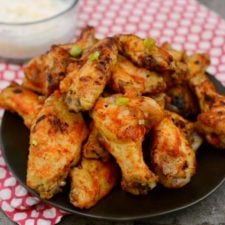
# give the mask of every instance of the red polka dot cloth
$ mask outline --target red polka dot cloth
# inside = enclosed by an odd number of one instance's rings
[[[208,71],[212,74],[225,85],[225,21],[221,19],[218,15],[193,0],[159,0],[155,1],[151,0],[83,0],[79,2],[78,13],[78,23],[77,36],[83,27],[88,24],[96,27],[98,38],[119,33],[134,33],[142,37],[150,36],[156,38],[159,44],[168,40],[175,48],[180,49],[185,48],[189,53],[198,52],[205,52],[209,54],[211,58],[211,65]],[[40,202],[37,198],[31,196],[19,183],[10,172],[5,163],[1,153],[0,154],[0,205],[2,209],[8,216],[12,220],[18,224],[23,225],[52,225],[58,223],[65,213],[58,209]],[[7,64],[0,61],[0,89],[6,87],[12,80],[20,82],[23,77],[22,67],[17,65]],[[1,109],[0,116],[1,118],[3,113]]]

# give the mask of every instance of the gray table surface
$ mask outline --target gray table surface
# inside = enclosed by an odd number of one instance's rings
[[[155,218],[142,221],[116,222],[112,222],[90,219],[85,218],[74,215],[65,216],[59,224],[60,225],[96,225],[143,225],[225,225],[225,182],[220,188],[206,199],[195,205],[177,212]],[[199,0],[199,1],[215,11],[225,18],[225,0]],[[0,209],[0,225],[14,225],[15,223],[11,222],[4,213]]]

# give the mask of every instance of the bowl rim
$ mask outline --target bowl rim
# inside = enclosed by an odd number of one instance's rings
[[[0,25],[4,25],[8,26],[6,25],[13,26],[23,26],[39,24],[43,23],[47,21],[49,21],[61,16],[62,15],[63,15],[71,10],[78,4],[79,0],[73,0],[71,4],[70,3],[69,7],[62,11],[61,11],[58,13],[52,16],[48,17],[44,19],[37,20],[32,22],[21,22],[17,23],[13,22],[1,22],[0,20]]]

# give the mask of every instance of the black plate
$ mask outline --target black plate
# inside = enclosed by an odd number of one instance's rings
[[[114,189],[114,191],[102,200],[95,206],[88,210],[79,210],[71,205],[68,198],[69,188],[65,188],[64,192],[58,194],[53,198],[47,202],[53,205],[69,212],[89,217],[112,220],[128,220],[148,218],[164,214],[182,209],[192,205],[203,199],[213,192],[222,184],[225,179],[225,151],[216,149],[207,144],[203,144],[197,155],[198,165],[197,172],[189,184],[182,188],[177,190],[166,189],[160,186],[157,187],[146,196],[133,196],[120,190],[120,187]],[[37,194],[26,186],[25,182],[26,178],[26,170],[28,151],[28,146],[29,132],[23,124],[23,120],[16,115],[5,111],[2,122],[1,131],[1,137],[4,157],[9,167],[13,173],[24,186],[37,197]],[[225,94],[225,89],[219,82],[212,78],[219,92]]]

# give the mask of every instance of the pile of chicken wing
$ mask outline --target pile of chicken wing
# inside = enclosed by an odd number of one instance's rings
[[[113,36],[98,40],[95,36],[95,31],[93,27],[86,27],[78,40],[74,43],[53,46],[49,52],[33,59],[23,67],[25,76],[22,85],[13,83],[0,92],[0,107],[19,114],[30,131],[29,155],[27,171],[27,185],[38,193],[42,199],[49,199],[62,190],[69,178],[71,188],[69,196],[71,203],[77,208],[90,208],[106,195],[120,182],[121,188],[125,191],[135,195],[148,194],[150,190],[160,184],[168,188],[181,188],[189,182],[196,171],[196,151],[204,140],[218,148],[225,149],[225,96],[218,94],[214,86],[205,73],[206,69],[210,62],[208,56],[204,54],[187,55],[186,51],[178,51],[172,48],[167,42],[159,46],[154,39],[150,38],[143,39],[131,34]],[[146,138],[150,140],[148,149],[143,149],[143,143]],[[144,159],[144,151],[148,151],[148,159]]]

